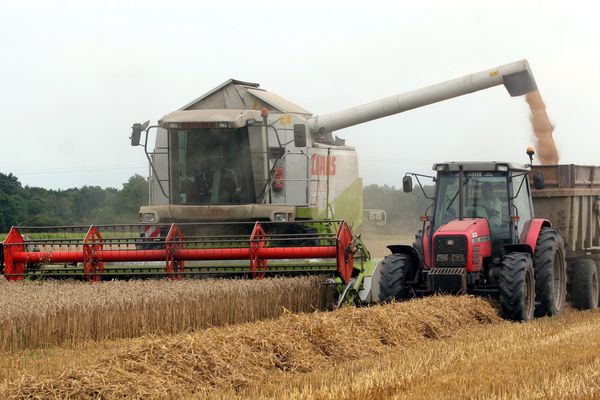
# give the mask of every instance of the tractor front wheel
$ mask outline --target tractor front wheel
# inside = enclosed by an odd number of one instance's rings
[[[571,299],[574,307],[581,310],[590,309],[594,309],[598,307],[599,297],[599,278],[597,268],[593,260],[589,259],[578,259],[571,266],[572,275],[571,276]]]
[[[410,298],[410,288],[406,285],[407,277],[413,269],[412,261],[410,257],[404,254],[392,254],[385,257],[382,261],[381,270],[380,284],[379,301],[386,301],[396,300],[400,301]]]
[[[567,283],[565,252],[563,239],[558,230],[545,227],[541,229],[537,242],[535,253],[534,263],[536,294],[535,317],[560,315],[564,311],[564,307],[566,295],[566,281]]]
[[[527,321],[532,319],[534,315],[535,301],[535,281],[533,263],[530,255],[526,253],[508,253],[503,258],[500,276],[500,289],[499,298],[503,317],[510,320],[517,321]]]

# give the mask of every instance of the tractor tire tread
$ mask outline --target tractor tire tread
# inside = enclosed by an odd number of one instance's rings
[[[531,317],[526,309],[525,299],[527,290],[526,283],[526,277],[528,269],[533,277],[533,267],[531,257],[528,253],[511,253],[504,256],[500,277],[500,282],[499,299],[502,311],[502,316],[506,319],[517,321],[529,320]]]
[[[410,261],[411,263],[410,257],[404,254],[392,254],[387,256],[382,260],[379,299],[381,301],[400,300],[404,300],[408,298],[408,288],[406,285],[406,277]]]
[[[564,310],[567,277],[566,276],[566,265],[564,243],[560,232],[556,229],[545,227],[540,230],[536,246],[534,258],[534,263],[536,294],[536,302],[535,317],[561,315]],[[554,275],[554,263],[556,252],[559,252],[559,256],[562,262],[560,270],[563,288],[560,293],[555,293],[554,281],[556,277]],[[561,296],[560,302],[555,298]]]
[[[593,260],[587,259],[578,259],[571,266],[572,275],[571,278],[571,300],[574,307],[581,310],[594,309],[598,307],[598,293],[593,293],[592,284],[595,276],[597,286],[600,278],[596,265]]]

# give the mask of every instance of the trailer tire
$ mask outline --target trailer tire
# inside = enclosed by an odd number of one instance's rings
[[[411,267],[412,261],[410,257],[404,254],[392,254],[385,257],[382,261],[381,270],[379,300],[382,301],[390,301],[395,300],[400,301],[408,299],[410,296],[410,291],[408,286],[406,285],[407,275]]]
[[[559,315],[563,313],[566,297],[566,284],[567,280],[566,265],[564,242],[559,231],[555,229],[547,227],[543,227],[540,231],[537,242],[534,259],[536,301],[535,312],[536,317]]]
[[[581,310],[594,309],[598,307],[599,297],[599,279],[597,267],[593,260],[589,259],[578,259],[571,266],[572,273],[571,278],[571,299],[574,307]]]
[[[530,320],[534,317],[535,301],[535,275],[531,256],[527,253],[516,252],[507,254],[503,257],[500,278],[499,300],[501,305],[502,314],[503,318],[515,321],[526,321]]]

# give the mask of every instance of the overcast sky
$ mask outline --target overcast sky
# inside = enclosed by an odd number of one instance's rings
[[[0,172],[15,174],[24,185],[63,188],[93,185],[120,187],[133,173],[148,175],[143,149],[129,147],[130,126],[135,121],[156,120],[230,78],[255,82],[319,115],[522,59],[528,58],[554,126],[561,163],[600,164],[600,60],[598,6],[593,1],[517,1],[483,2],[479,1],[343,2],[338,3],[303,1],[287,7],[286,2],[80,1],[1,2],[0,10],[0,118],[2,122]],[[526,162],[525,149],[532,141],[525,98],[511,98],[502,87],[498,87],[336,132],[358,150],[360,167],[364,182],[400,186],[401,176],[407,171],[427,172],[436,160],[503,160]]]

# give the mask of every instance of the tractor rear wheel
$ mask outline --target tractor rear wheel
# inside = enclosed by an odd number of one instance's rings
[[[560,315],[564,310],[566,294],[566,283],[567,281],[564,242],[561,235],[558,230],[546,227],[541,229],[537,242],[534,260],[536,301],[535,312],[536,317]]]
[[[502,312],[502,316],[507,319],[515,321],[527,321],[532,319],[534,315],[535,297],[535,281],[533,263],[530,255],[526,253],[510,253],[503,256],[502,266],[500,274],[500,287],[499,296]]]
[[[404,254],[392,254],[385,257],[382,261],[380,283],[379,301],[404,300],[410,298],[410,290],[406,283],[407,277],[414,268],[411,258]]]
[[[599,299],[599,290],[600,292],[598,271],[594,261],[590,259],[577,259],[571,266],[572,273],[571,278],[571,299],[574,307],[581,310],[590,309],[594,309],[598,307]]]

